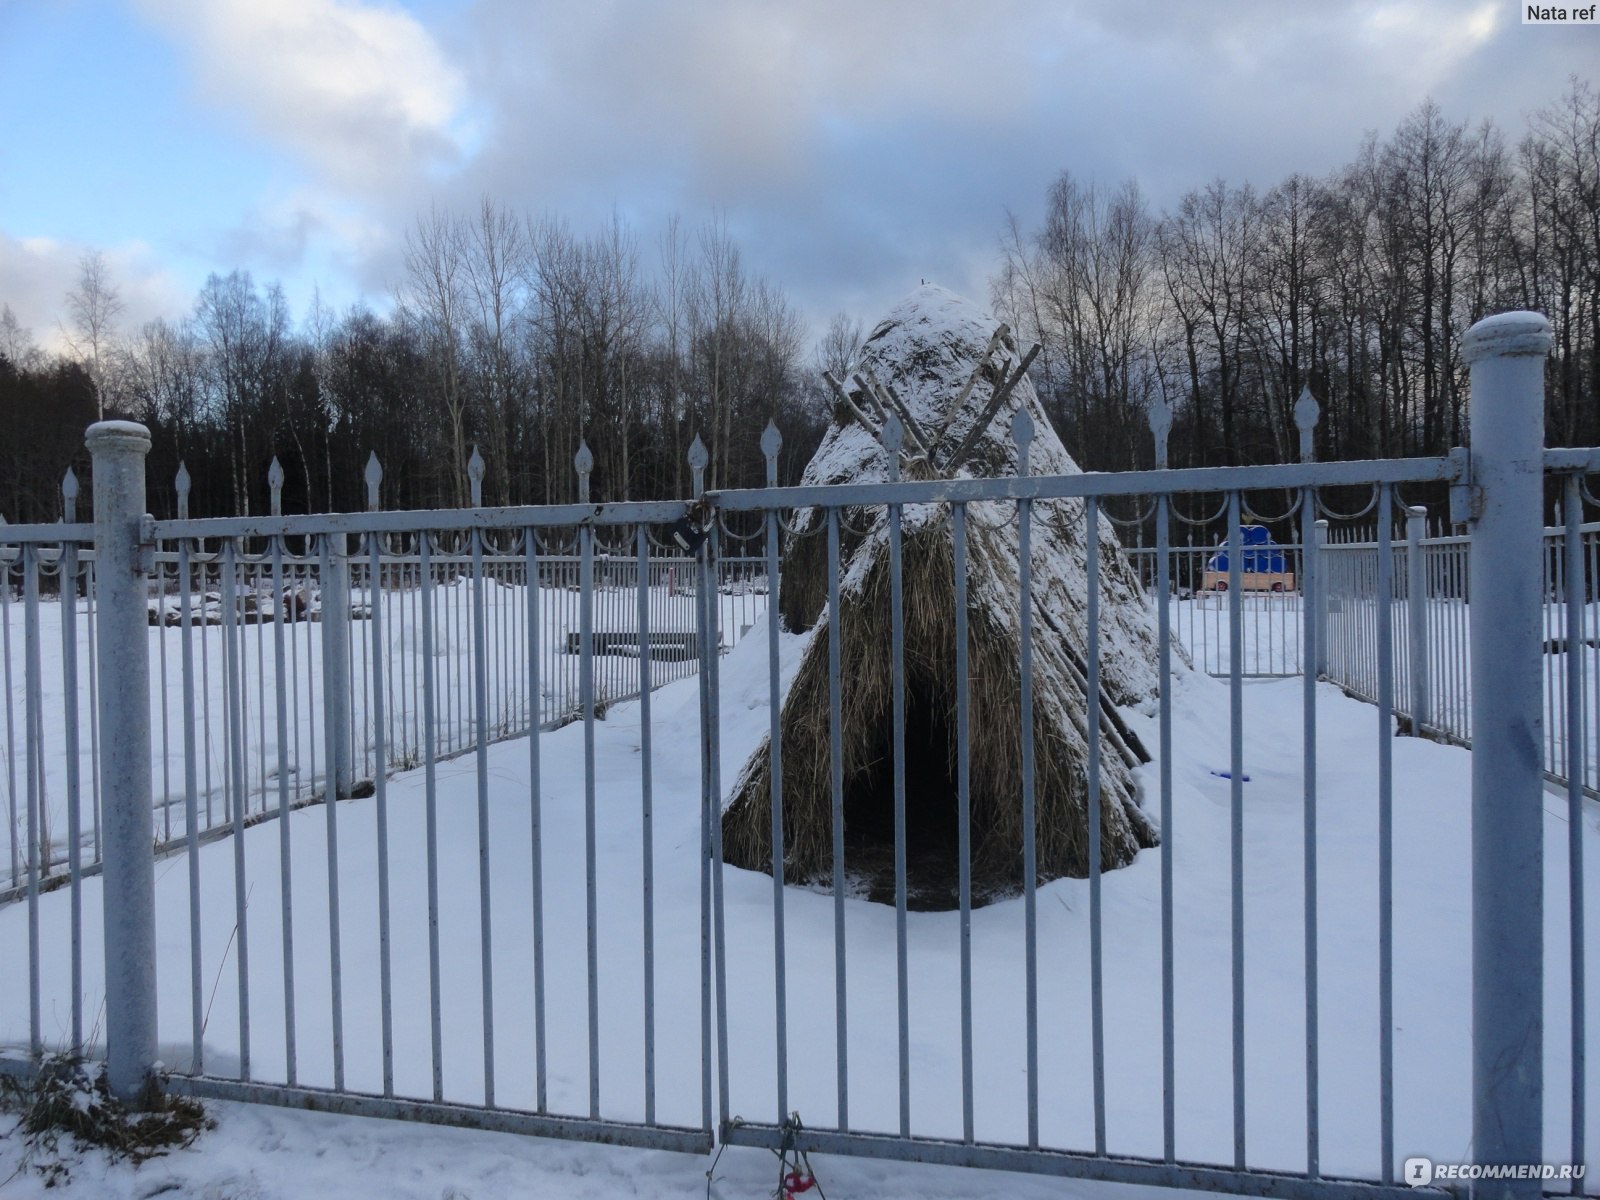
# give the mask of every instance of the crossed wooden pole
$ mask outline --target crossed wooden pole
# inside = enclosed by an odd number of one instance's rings
[[[891,411],[899,418],[904,432],[904,446],[899,452],[910,461],[922,461],[935,476],[950,477],[965,463],[1042,348],[1035,342],[1012,373],[1003,379],[964,438],[948,454],[943,453],[951,441],[951,427],[1003,339],[1010,333],[1009,326],[1003,323],[994,332],[960,393],[950,402],[936,431],[929,435],[892,386],[881,382],[871,370],[851,376],[856,389],[854,397],[829,371],[823,377],[848,414],[887,450],[882,433]]]

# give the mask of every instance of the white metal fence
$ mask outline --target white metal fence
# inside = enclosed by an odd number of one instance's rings
[[[152,779],[157,843],[162,850],[186,846],[185,756],[192,741],[202,836],[231,831],[236,803],[247,821],[274,814],[283,785],[293,807],[319,800],[327,788],[330,736],[340,740],[340,794],[371,794],[380,734],[388,771],[419,765],[428,749],[441,760],[475,749],[480,729],[473,691],[480,655],[485,679],[483,731],[491,742],[527,733],[531,723],[551,729],[580,717],[580,561],[572,531],[559,532],[528,553],[524,530],[484,539],[476,573],[468,534],[410,531],[373,537],[339,554],[309,537],[151,543],[146,605],[153,743]],[[0,726],[6,835],[0,866],[0,904],[21,894],[31,862],[46,883],[68,874],[74,836],[82,870],[97,871],[101,860],[96,572],[94,547],[61,525],[52,539],[8,544],[0,523]],[[677,547],[648,540],[642,560],[637,545],[596,548],[594,601],[596,703],[603,707],[637,696],[640,676],[638,583],[645,578],[656,686],[696,672],[697,564]],[[743,556],[717,559],[720,645],[728,649],[766,613],[766,564]],[[536,634],[541,653],[538,690],[530,689],[526,647]],[[435,716],[424,730],[424,668],[433,672]],[[76,502],[77,480],[69,474],[63,488],[69,512]],[[229,718],[239,721],[240,761],[235,765]],[[340,698],[337,725],[323,711],[329,694]],[[332,594],[346,620],[329,620]],[[275,706],[280,692],[285,704],[281,733]]]
[[[1307,664],[1302,655],[1304,590],[1245,592],[1242,607],[1242,673],[1247,677],[1295,676],[1308,669],[1362,699],[1376,703],[1380,684],[1380,614],[1387,606],[1397,716],[1410,723],[1420,710],[1422,728],[1431,736],[1471,745],[1470,532],[1448,533],[1444,518],[1425,518],[1426,528],[1397,521],[1386,544],[1372,525],[1324,524],[1319,557],[1326,586],[1316,618],[1321,635],[1320,663]],[[1557,786],[1566,783],[1570,670],[1583,680],[1573,714],[1584,741],[1582,786],[1593,796],[1600,782],[1600,523],[1580,521],[1576,530],[1578,607],[1569,610],[1567,531],[1563,524],[1542,530],[1543,754],[1546,777]],[[1227,591],[1203,586],[1206,565],[1219,551],[1218,546],[1173,549],[1171,579],[1174,631],[1200,669],[1218,676],[1229,674],[1232,645]],[[1141,547],[1128,551],[1148,591],[1155,588],[1155,550]],[[1295,575],[1304,578],[1304,547],[1297,541],[1278,546]],[[1379,602],[1386,555],[1389,605]],[[1568,620],[1575,640],[1568,655]],[[1423,603],[1410,603],[1414,587]]]
[[[1586,871],[1580,639],[1566,638],[1567,795],[1558,828],[1543,806],[1539,469],[1559,476],[1568,501],[1562,584],[1572,629],[1583,607],[1582,477],[1600,472],[1600,450],[1539,452],[1544,321],[1524,314],[1477,327],[1463,348],[1473,365],[1473,457],[915,482],[698,494],[705,453],[697,445],[696,501],[548,507],[144,522],[141,428],[96,425],[96,523],[0,529],[20,573],[25,904],[0,908],[0,946],[27,969],[0,981],[10,1071],[33,1070],[49,1043],[105,1057],[112,1092],[136,1096],[159,1060],[174,1068],[165,1086],[198,1094],[697,1151],[722,1143],[880,1156],[1262,1195],[1398,1200],[1407,1194],[1396,1114],[1439,1101],[1433,1067],[1455,1071],[1453,1141],[1490,1166],[1544,1162],[1549,1145],[1579,1164],[1588,1156]],[[1400,488],[1439,483],[1477,495],[1468,618],[1473,678],[1470,837],[1456,836],[1463,904],[1447,913],[1455,994],[1472,993],[1472,1015],[1418,1042],[1396,1040],[1408,995],[1396,982],[1437,975],[1439,962],[1410,960],[1404,851],[1433,843],[1396,790],[1394,722],[1409,685],[1393,653],[1402,601],[1395,539],[1379,536],[1372,579],[1377,705],[1359,821],[1319,805],[1320,790],[1351,765],[1325,758],[1316,675],[1299,678],[1299,732],[1273,809],[1246,802],[1246,618],[1240,535],[1251,491],[1294,495],[1303,542],[1313,542],[1321,490],[1370,486],[1381,530],[1391,530]],[[762,521],[767,580],[775,578],[786,515],[803,506],[823,514],[827,551],[827,710],[794,715],[829,727],[831,874],[825,891],[785,887],[784,640],[767,622],[764,671],[723,678],[724,597],[706,544],[695,558],[690,632],[657,604],[651,531],[713,528],[734,513]],[[1151,497],[1157,515],[1155,619],[1160,689],[1144,719],[1152,768],[1137,799],[1158,842],[1116,873],[1103,865],[1101,730],[1119,715],[1099,702],[1103,628],[1099,505],[1118,497]],[[907,913],[908,782],[932,755],[910,741],[901,519],[913,511],[951,538],[955,699],[948,762],[958,903],[947,913]],[[840,657],[840,530],[866,522],[888,545],[893,908],[853,896],[845,871],[841,699],[860,683]],[[974,896],[969,547],[983,546],[992,570],[1015,522],[1014,578],[981,577],[1020,598],[1015,731],[1022,773],[1016,894],[979,912]],[[1084,548],[1081,658],[1060,669],[1084,688],[1086,875],[1046,891],[1037,876],[1033,701],[1036,653],[1060,653],[1062,611],[1036,594],[1029,532],[1050,513]],[[231,842],[200,853],[204,722],[192,719],[207,676],[204,584],[178,588],[178,651],[183,871],[154,872],[157,724],[171,683],[153,682],[148,575],[160,542],[176,548],[176,579],[188,583],[201,552],[219,555],[221,757]],[[102,882],[88,886],[81,829],[69,823],[65,895],[46,895],[40,854],[47,712],[78,728],[77,605],[65,605],[59,663],[45,669],[41,581],[58,561],[66,576],[93,542]],[[1192,717],[1218,733],[1219,772],[1175,754],[1173,554],[1162,535],[1174,496],[1221,496],[1230,551],[1225,685]],[[490,756],[496,680],[528,722],[541,707],[550,639],[542,559],[576,555],[578,722]],[[319,677],[324,760],[343,761],[344,705],[368,675],[371,800],[345,800],[338,767],[321,770],[322,811],[294,816],[295,655]],[[727,866],[722,857],[725,744],[751,745],[754,724],[769,724],[770,878]],[[447,595],[461,588],[471,665],[462,684],[474,758],[442,770],[440,729],[454,730],[436,645]],[[1332,552],[1303,556],[1299,634],[1304,663],[1320,662],[1335,592]],[[410,736],[390,651],[405,629],[416,632],[421,771],[390,775]],[[654,714],[654,667],[683,649],[691,631],[699,702]],[[315,562],[322,641],[294,647],[294,571]],[[601,674],[618,647],[637,701],[605,721]],[[617,586],[616,629],[604,614],[607,536],[638,568]],[[513,637],[499,675],[488,635],[500,591]],[[66,754],[68,822],[86,811],[81,756]],[[265,571],[272,617],[250,621],[240,593]],[[251,763],[275,825],[248,831]],[[1262,1100],[1262,1044],[1290,1077]],[[247,708],[249,654],[272,681]],[[1502,1190],[1531,1198],[1543,1180],[1523,1176]],[[525,570],[493,577],[493,547]],[[1026,467],[1030,428],[1018,418],[1015,450]],[[1261,842],[1267,824],[1292,830],[1292,841]],[[1203,955],[1186,939],[1226,928]],[[1547,1140],[1545,1107],[1568,1120]],[[1296,409],[1305,447],[1316,415]],[[763,439],[774,484],[778,443]]]

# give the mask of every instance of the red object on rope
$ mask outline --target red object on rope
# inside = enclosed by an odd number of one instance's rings
[[[784,1177],[783,1184],[784,1200],[793,1200],[794,1196],[809,1191],[815,1186],[816,1182],[814,1175],[807,1173],[803,1174],[797,1171],[792,1171]]]

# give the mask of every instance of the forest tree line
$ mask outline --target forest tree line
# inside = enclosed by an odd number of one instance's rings
[[[795,482],[832,413],[820,373],[844,368],[867,326],[843,313],[815,341],[779,284],[752,275],[724,221],[687,229],[676,218],[648,243],[616,215],[591,232],[485,198],[473,211],[426,210],[407,231],[391,311],[312,309],[295,320],[281,287],[237,270],[208,277],[187,317],[124,328],[119,293],[100,254],[86,254],[68,304],[67,350],[47,356],[0,302],[0,514],[12,521],[56,520],[62,470],[85,464],[81,432],[99,414],[143,420],[156,440],[149,464],[152,509],[172,513],[177,463],[188,464],[195,516],[265,512],[267,463],[276,455],[284,467],[286,512],[364,508],[368,453],[381,459],[385,508],[465,505],[472,448],[486,459],[485,504],[561,502],[575,498],[574,455],[581,439],[596,457],[591,492],[598,499],[685,497],[690,487],[687,448],[697,434],[709,448],[708,487],[758,484],[766,477],[757,439],[770,418],[784,434],[780,479]],[[1557,337],[1547,368],[1547,439],[1552,446],[1600,443],[1600,93],[1576,79],[1513,140],[1492,124],[1455,121],[1429,101],[1385,137],[1369,134],[1352,161],[1322,179],[1294,175],[1264,191],[1215,179],[1157,213],[1132,180],[1114,188],[1061,174],[1037,229],[1005,221],[990,298],[999,316],[1045,347],[1031,373],[1047,412],[1082,467],[1107,471],[1152,465],[1147,409],[1157,399],[1173,406],[1172,466],[1291,461],[1298,451],[1291,409],[1303,387],[1323,406],[1316,453],[1325,459],[1433,454],[1466,441],[1468,395],[1460,338],[1484,314],[1527,307],[1547,314]]]
[[[1036,230],[1008,222],[992,300],[1020,331],[1045,347],[1032,374],[1048,411],[1082,467],[1109,470],[1152,465],[1146,411],[1156,398],[1172,405],[1171,465],[1202,466],[1292,461],[1299,449],[1292,407],[1307,387],[1323,409],[1315,450],[1324,459],[1432,455],[1467,442],[1467,372],[1460,353],[1462,336],[1476,320],[1501,310],[1536,309],[1552,321],[1556,344],[1547,365],[1546,438],[1550,446],[1600,443],[1600,96],[1590,83],[1574,79],[1561,99],[1534,114],[1515,145],[1495,125],[1454,122],[1432,101],[1419,106],[1385,139],[1369,134],[1353,161],[1321,180],[1295,174],[1263,192],[1219,179],[1187,192],[1169,211],[1155,215],[1133,181],[1110,189],[1062,174],[1051,189],[1045,220]]]

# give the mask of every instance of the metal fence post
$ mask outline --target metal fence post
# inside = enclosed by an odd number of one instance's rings
[[[1471,461],[1475,516],[1470,571],[1472,802],[1474,1157],[1479,1164],[1532,1164],[1542,1162],[1542,1044],[1543,966],[1541,748],[1544,744],[1541,690],[1543,370],[1552,339],[1549,323],[1537,313],[1517,312],[1487,318],[1469,329],[1460,347],[1471,372]],[[1534,1180],[1479,1180],[1472,1187],[1474,1197],[1539,1197],[1542,1184]]]
[[[106,988],[107,1076],[111,1094],[124,1101],[136,1101],[145,1088],[157,1048],[153,846],[146,563],[140,529],[145,512],[145,458],[152,444],[146,427],[129,421],[103,421],[90,426],[85,439],[92,456],[98,622],[96,646],[100,673],[98,700],[101,733],[99,763],[103,816],[103,906]]]
[[[1408,675],[1410,704],[1411,732],[1413,736],[1422,736],[1423,726],[1431,722],[1430,703],[1430,677],[1432,649],[1427,640],[1427,591],[1424,552],[1421,542],[1425,535],[1426,507],[1410,506],[1407,510],[1406,536],[1407,546]]]

